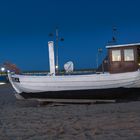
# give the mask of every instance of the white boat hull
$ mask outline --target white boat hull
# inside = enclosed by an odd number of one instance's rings
[[[124,88],[127,89],[134,88],[134,89],[138,88],[139,90],[140,86],[140,71],[136,71],[134,72],[123,73],[115,74],[111,74],[107,73],[103,74],[80,75],[75,75],[55,76],[35,76],[15,75],[11,75],[9,72],[8,76],[11,83],[13,87],[17,93],[18,94],[26,93],[26,95],[34,95],[39,93],[43,93],[42,95],[46,93],[52,94],[53,92],[58,93],[57,95],[59,98],[59,94],[70,91],[71,92],[75,92],[75,91],[79,93],[78,91],[89,91],[102,90],[104,91],[110,89]],[[92,92],[93,94],[95,93],[93,92]]]

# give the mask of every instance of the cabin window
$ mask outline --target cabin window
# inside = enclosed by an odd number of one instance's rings
[[[112,61],[121,61],[121,50],[112,50]]]
[[[124,52],[124,61],[134,61],[134,50],[132,49],[125,49]]]

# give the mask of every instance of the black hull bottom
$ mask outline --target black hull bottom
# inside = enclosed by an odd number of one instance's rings
[[[20,95],[27,99],[32,98],[38,98],[45,99],[43,98],[52,99],[104,99],[102,100],[109,99],[125,99],[136,100],[140,98],[140,88],[113,88],[111,89],[100,89],[88,90],[84,90],[68,91],[61,91],[49,92],[33,93],[21,93]]]

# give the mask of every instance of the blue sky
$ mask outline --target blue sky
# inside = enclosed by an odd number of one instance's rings
[[[17,65],[20,69],[25,70],[49,70],[48,51],[47,42],[53,39],[48,36],[49,32],[54,32],[57,25],[59,28],[59,35],[65,39],[65,41],[59,44],[59,64],[62,69],[64,64],[65,63],[70,60],[74,62],[75,68],[92,68],[96,67],[96,56],[98,48],[103,48],[103,54],[105,57],[106,51],[105,46],[107,42],[111,40],[112,36],[112,26],[116,26],[118,30],[117,36],[118,42],[116,42],[121,44],[125,43],[129,43],[140,42],[140,7],[139,9],[140,1],[138,0],[73,0],[8,0],[0,1],[0,63],[7,61],[9,61]]]

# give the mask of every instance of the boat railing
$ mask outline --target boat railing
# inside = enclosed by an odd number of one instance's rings
[[[65,71],[61,71],[57,74],[55,75],[78,75],[91,74],[95,74],[95,71],[74,71],[70,73],[66,73]],[[26,75],[39,76],[52,76],[54,75],[48,72],[23,72],[22,75]]]

